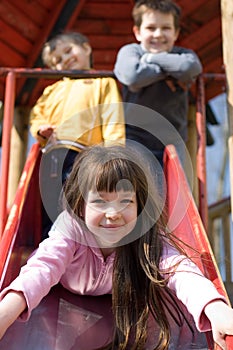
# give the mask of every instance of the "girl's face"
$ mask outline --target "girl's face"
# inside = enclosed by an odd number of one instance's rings
[[[100,248],[112,247],[116,246],[119,241],[130,233],[136,225],[137,217],[137,201],[135,192],[120,190],[116,192],[101,192],[89,191],[87,195],[85,210],[85,221],[87,228],[94,234]]]
[[[140,27],[134,26],[133,30],[136,38],[143,45],[144,49],[152,53],[167,52],[171,51],[179,34],[179,30],[175,28],[173,14],[169,13],[166,14],[159,11],[148,11],[143,14],[142,18],[142,22]]]
[[[91,48],[89,44],[85,42],[82,46],[76,44],[72,42],[58,41],[55,50],[51,52],[51,68],[59,70],[71,70],[69,69],[78,70],[84,70],[90,68],[90,60]]]

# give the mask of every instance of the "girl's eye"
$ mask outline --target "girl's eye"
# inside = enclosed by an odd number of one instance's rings
[[[106,202],[102,199],[96,199],[91,202],[97,204],[101,203],[105,203]]]
[[[133,200],[131,199],[124,199],[120,201],[122,202],[120,203],[128,203],[126,204],[130,203],[133,203]]]

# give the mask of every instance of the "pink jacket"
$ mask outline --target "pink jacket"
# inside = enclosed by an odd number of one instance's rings
[[[111,293],[112,285],[112,275],[114,256],[114,252],[105,260],[92,234],[75,220],[74,221],[65,210],[58,218],[54,224],[48,238],[41,243],[38,249],[32,256],[21,270],[20,275],[6,288],[1,292],[0,296],[1,300],[9,290],[21,291],[24,293],[28,307],[27,311],[22,314],[21,318],[24,320],[28,319],[32,311],[48,293],[52,286],[60,282],[67,289],[72,292],[83,295],[101,295]],[[174,274],[170,277],[168,285],[175,292],[177,296],[183,303],[193,317],[199,331],[206,331],[212,329],[209,322],[203,311],[204,307],[211,301],[217,299],[226,300],[217,291],[211,281],[205,278],[195,264],[186,258],[180,256],[175,249],[167,245],[164,250],[160,265],[161,268],[167,269],[180,259],[181,261],[178,268]]]

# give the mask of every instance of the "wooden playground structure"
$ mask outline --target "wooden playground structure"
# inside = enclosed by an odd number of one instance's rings
[[[17,61],[17,56],[12,56],[16,61],[9,66],[0,60],[0,92],[4,98],[1,172],[0,193],[0,278],[1,288],[7,285],[17,274],[31,252],[37,247],[41,240],[41,201],[39,189],[39,170],[41,151],[38,143],[34,144],[26,158],[26,140],[24,124],[27,123],[27,110],[41,90],[51,80],[59,79],[64,76],[85,77],[85,73],[64,71],[56,72],[34,66],[44,39],[53,33],[53,29],[59,25],[64,29],[81,30],[88,27],[86,34],[96,39],[91,30],[95,31],[99,28],[103,31],[110,27],[112,22],[114,36],[113,45],[121,45],[120,39],[132,41],[132,36],[125,33],[132,22],[128,23],[129,12],[134,1],[113,1],[111,11],[107,1],[60,1],[55,10],[53,0],[45,1],[41,0],[36,2],[53,14],[48,26],[44,29],[40,38],[36,49],[29,55],[28,64],[22,60]],[[167,147],[165,155],[165,174],[168,186],[168,207],[171,218],[182,217],[175,229],[180,238],[197,249],[200,253],[198,264],[201,269],[213,282],[221,294],[225,295],[230,305],[233,295],[230,239],[230,228],[232,196],[209,207],[207,203],[205,151],[206,145],[205,126],[205,102],[220,92],[219,86],[224,86],[227,96],[229,128],[229,145],[231,184],[233,189],[233,59],[232,42],[233,24],[232,19],[233,5],[229,0],[213,1],[199,0],[194,3],[180,0],[178,2],[185,10],[184,28],[188,31],[187,26],[189,19],[193,18],[192,26],[198,34],[197,15],[205,21],[201,9],[201,5],[217,13],[218,4],[221,9],[222,44],[223,52],[221,59],[215,57],[208,60],[204,54],[204,48],[199,51],[203,53],[204,73],[198,79],[196,87],[196,96],[195,115],[197,138],[197,148],[192,156],[196,179],[195,193],[190,192],[187,182],[173,147]],[[89,350],[106,345],[111,338],[112,332],[111,298],[107,296],[95,298],[75,296],[68,292],[58,285],[51,292],[41,303],[27,324],[15,323],[8,331],[0,343],[0,350],[68,350],[72,349]],[[220,218],[223,220],[226,262],[226,279],[224,283],[219,272],[215,251],[215,237],[213,233],[213,221]],[[111,63],[114,56],[110,47],[104,47],[102,42],[95,40],[98,44],[97,65],[98,70],[91,72],[92,77],[103,76],[113,76]],[[19,4],[13,1],[3,1],[0,7],[0,16],[10,10],[14,14],[17,10],[21,11],[21,20],[26,19],[25,14],[33,11],[38,22],[36,11],[31,8],[28,2],[23,9],[23,2]],[[200,33],[196,40],[192,34],[193,44],[198,49],[199,41],[206,40],[202,45],[207,45],[208,35],[213,35],[213,23],[219,23],[213,19],[205,36]],[[19,134],[20,143],[15,144],[15,161],[11,153],[15,129]],[[209,332],[206,336],[208,349],[213,350],[212,336]],[[104,12],[112,17],[101,24],[99,17]],[[24,121],[17,111],[17,100],[23,109]],[[229,336],[227,340],[228,349],[233,349],[233,337]],[[114,22],[118,22],[122,12],[125,17],[119,20],[123,27],[117,30]],[[209,48],[214,52],[218,39],[214,38]],[[17,45],[25,44],[25,50],[30,48],[22,37]],[[111,39],[105,38],[102,31],[100,35],[107,46]],[[181,44],[189,41],[189,36],[181,38]],[[74,330],[72,319],[80,326]],[[199,12],[194,18],[192,14],[197,7]],[[63,337],[69,337],[69,342],[65,344]],[[63,315],[70,313],[70,319]],[[32,85],[32,94],[28,92]],[[186,203],[185,211],[182,203]],[[183,217],[180,212],[186,212]],[[25,66],[32,68],[21,68]],[[87,77],[91,74],[87,72]]]
[[[38,143],[33,144],[26,161],[12,205],[8,208],[7,193],[9,175],[10,143],[14,111],[14,94],[17,78],[25,74],[32,76],[41,74],[55,77],[59,80],[59,76],[76,73],[50,71],[41,69],[37,70],[23,69],[2,69],[6,76],[6,87],[2,149],[2,168],[0,206],[1,227],[0,264],[1,288],[9,284],[17,275],[21,267],[25,262],[29,254],[37,247],[41,240],[42,205],[39,187],[39,168],[41,156],[41,150]],[[164,169],[167,185],[167,202],[171,228],[175,231],[177,236],[184,242],[197,249],[201,254],[196,263],[207,277],[212,280],[219,292],[225,295],[230,305],[230,300],[221,277],[206,231],[208,223],[205,178],[205,135],[203,81],[201,76],[198,81],[199,97],[197,101],[197,128],[200,141],[197,156],[197,167],[199,195],[199,203],[196,204],[173,146],[167,146],[164,159]],[[0,349],[5,349],[6,345],[8,350],[14,350],[16,342],[9,339],[17,338],[17,345],[29,350],[34,343],[39,347],[33,349],[65,350],[65,345],[57,340],[57,328],[60,321],[60,306],[66,314],[67,308],[75,313],[81,329],[80,334],[72,333],[73,340],[79,349],[86,349],[83,340],[84,334],[92,340],[95,333],[101,334],[100,329],[102,322],[111,325],[107,333],[107,340],[101,336],[98,341],[101,348],[111,339],[112,325],[111,310],[109,297],[97,298],[86,298],[78,297],[74,302],[74,297],[60,287],[53,288],[51,292],[36,309],[35,314],[25,326],[16,323],[10,327],[0,344]],[[38,339],[38,332],[37,325],[42,316],[43,321],[40,332],[47,334],[42,343]],[[208,332],[205,337],[209,349],[213,349],[212,335]],[[112,74],[107,71],[87,73],[95,76]],[[96,313],[95,304],[103,303],[102,313]],[[227,340],[229,349],[233,349],[233,337],[229,336]],[[93,324],[84,322],[85,315],[89,318],[93,317]],[[97,344],[90,340],[90,349]],[[65,325],[69,328],[70,320],[65,320]],[[47,329],[47,324],[50,324],[52,328]],[[47,311],[44,315],[43,311],[44,307]],[[72,303],[67,302],[71,297]],[[29,334],[31,328],[35,330]]]

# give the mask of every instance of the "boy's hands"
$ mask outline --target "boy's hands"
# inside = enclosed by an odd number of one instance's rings
[[[169,78],[168,77],[165,81],[168,86],[171,90],[173,92],[175,92],[177,87],[178,84],[184,91],[188,89],[188,85],[186,83],[176,80],[174,82],[174,79]]]
[[[204,311],[211,323],[213,336],[214,340],[223,350],[227,350],[227,348],[225,340],[226,335],[233,335],[233,309],[222,301],[218,300],[217,300],[210,303],[206,306]]]
[[[39,141],[46,140],[44,139],[49,139],[49,138],[53,133],[55,128],[53,127],[55,126],[49,125],[43,125],[41,126],[40,127],[40,128],[37,133],[37,137]]]

